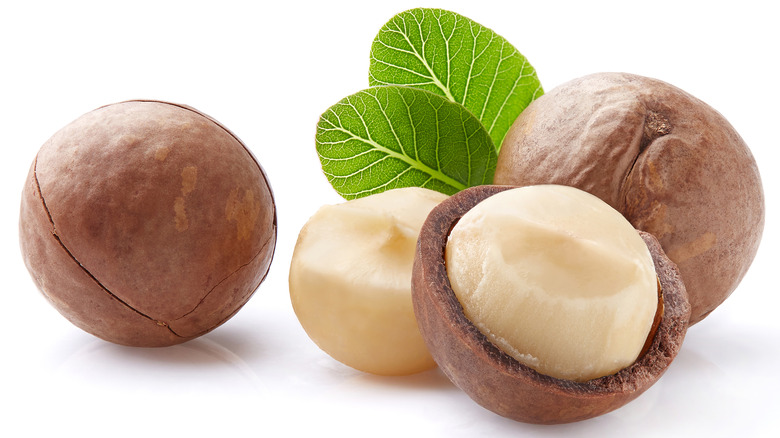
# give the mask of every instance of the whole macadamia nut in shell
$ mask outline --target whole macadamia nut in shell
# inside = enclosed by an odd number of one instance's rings
[[[32,165],[22,195],[20,222],[20,242],[24,261],[38,289],[60,313],[77,326],[105,340],[131,346],[167,346],[195,338],[222,324],[242,307],[264,279],[271,264],[276,242],[276,216],[273,196],[264,171],[245,145],[231,132],[206,115],[186,106],[154,101],[129,101],[102,107],[84,115],[54,134],[41,148]]]
[[[692,308],[691,323],[700,321],[725,300],[739,284],[756,254],[764,224],[764,195],[756,162],[744,141],[723,116],[704,102],[677,88],[659,80],[623,73],[600,73],[573,80],[554,89],[532,103],[517,119],[505,138],[499,155],[494,183],[515,185],[558,184],[573,186],[594,194],[622,213],[635,228],[652,233],[682,273]]]

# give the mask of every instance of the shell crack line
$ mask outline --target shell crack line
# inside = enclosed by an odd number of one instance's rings
[[[37,174],[37,157],[36,155],[33,173],[37,190],[39,194],[44,209],[50,222],[52,229],[51,234],[65,252],[82,270],[88,276],[103,290],[109,295],[127,308],[139,315],[156,323],[157,325],[165,327],[173,334],[178,337],[182,337],[174,332],[168,324],[162,321],[157,320],[141,312],[133,307],[113,293],[104,285],[78,260],[64,243],[58,234],[52,215],[47,205],[41,189]]]
[[[214,285],[191,310],[179,317],[174,319],[174,322],[184,318],[197,310],[200,306],[216,288],[245,267],[249,265],[262,254],[264,253],[265,249],[275,236],[275,232],[267,239],[255,255],[247,262],[241,265],[234,270]],[[263,279],[266,278],[264,274]],[[267,275],[268,270],[266,270]]]

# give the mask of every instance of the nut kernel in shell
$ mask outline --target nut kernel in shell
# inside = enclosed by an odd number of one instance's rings
[[[634,362],[644,346],[653,323],[658,301],[657,282],[652,260],[646,244],[623,216],[598,198],[580,190],[564,186],[542,185],[524,187],[499,193],[479,203],[461,218],[450,233],[445,256],[449,280],[466,316],[495,344],[519,361],[546,375],[569,380],[584,381],[614,373]]]
[[[336,360],[361,371],[382,375],[402,375],[415,373],[436,367],[418,330],[411,302],[411,275],[416,241],[421,226],[430,210],[448,196],[427,189],[411,187],[392,190],[335,205],[324,206],[308,221],[301,231],[293,254],[289,276],[290,295],[295,313],[307,334],[318,346]]]
[[[639,396],[661,377],[679,351],[688,327],[690,307],[678,269],[664,254],[656,239],[648,233],[639,232],[653,259],[659,287],[659,310],[656,322],[644,350],[633,364],[613,374],[582,382],[556,378],[542,374],[521,363],[491,342],[466,316],[450,285],[445,260],[445,252],[449,233],[464,214],[484,199],[514,187],[506,186],[480,186],[459,192],[443,202],[431,211],[420,232],[412,276],[412,295],[415,313],[422,335],[433,357],[447,377],[480,405],[500,415],[523,422],[546,424],[573,422],[598,416],[619,408]]]

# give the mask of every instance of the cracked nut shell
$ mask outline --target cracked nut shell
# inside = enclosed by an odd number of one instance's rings
[[[755,160],[744,141],[724,117],[710,106],[680,89],[662,81],[625,73],[598,73],[573,80],[555,88],[529,105],[514,123],[503,143],[498,159],[494,183],[521,186],[543,184],[569,185],[594,194],[622,213],[635,228],[651,233],[658,239],[667,255],[680,269],[692,307],[691,324],[701,321],[732,293],[747,271],[757,251],[764,224],[764,198],[760,176]]]
[[[50,138],[40,149],[30,169],[22,194],[20,221],[20,243],[24,261],[38,289],[58,311],[78,327],[101,338],[119,344],[147,347],[173,345],[197,337],[224,323],[246,303],[268,272],[276,244],[276,216],[273,196],[264,171],[248,149],[235,135],[206,115],[186,106],[157,101],[129,101],[101,107],[80,117]]]
[[[651,252],[659,282],[659,305],[662,310],[645,348],[635,363],[617,373],[581,383],[546,376],[519,362],[491,343],[466,316],[451,287],[447,274],[444,255],[449,233],[461,217],[477,203],[512,186],[480,186],[459,192],[435,208],[428,217],[420,233],[413,269],[412,292],[415,313],[421,332],[434,359],[451,381],[482,406],[500,415],[522,422],[548,424],[572,422],[591,418],[614,410],[634,399],[656,382],[669,366],[681,347],[688,325],[690,306],[677,268],[664,254],[656,239],[647,233],[639,232]]]

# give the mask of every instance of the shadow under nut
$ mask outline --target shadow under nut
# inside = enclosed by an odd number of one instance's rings
[[[444,256],[449,233],[461,217],[476,204],[490,196],[513,187],[507,186],[481,186],[461,191],[432,210],[421,231],[413,268],[412,294],[415,313],[421,332],[434,359],[448,377],[480,405],[500,415],[522,422],[545,424],[565,423],[583,420],[607,413],[624,405],[641,394],[661,377],[680,349],[688,326],[690,307],[677,267],[664,254],[656,239],[647,233],[639,232],[649,249],[653,259],[661,290],[663,312],[649,346],[632,365],[614,374],[581,383],[546,376],[517,361],[489,341],[465,315],[449,283]]]

